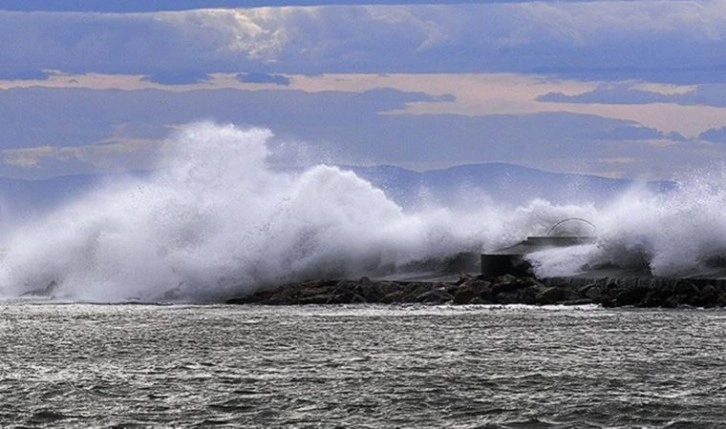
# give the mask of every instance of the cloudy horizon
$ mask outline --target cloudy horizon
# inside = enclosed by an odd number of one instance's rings
[[[269,6],[280,2],[218,1],[200,9],[202,2],[155,3],[125,2],[125,6],[105,9],[104,3],[92,1],[60,7],[55,1],[8,2],[0,9],[0,161],[0,176],[33,179],[68,174],[115,172],[145,168],[162,141],[181,124],[205,120],[268,128],[282,141],[303,146],[309,158],[334,163],[387,164],[420,170],[472,163],[503,162],[552,171],[630,178],[669,179],[685,170],[720,168],[726,149],[726,4],[718,2],[643,1],[433,2],[305,2],[311,6]]]

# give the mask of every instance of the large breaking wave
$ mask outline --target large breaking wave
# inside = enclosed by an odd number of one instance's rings
[[[99,301],[156,300],[209,301],[244,293],[263,285],[319,277],[381,275],[407,269],[421,261],[437,260],[462,251],[484,251],[510,244],[529,235],[541,234],[559,220],[569,217],[586,218],[598,226],[598,244],[543,252],[532,257],[540,275],[573,274],[589,263],[647,264],[657,276],[686,272],[720,257],[726,245],[726,220],[720,211],[726,201],[726,192],[713,185],[721,180],[690,183],[668,194],[653,194],[636,189],[609,205],[554,205],[540,199],[513,210],[490,202],[474,210],[449,207],[402,208],[383,192],[350,172],[321,164],[296,172],[282,172],[269,166],[271,131],[203,123],[187,126],[166,143],[163,159],[155,173],[145,178],[126,178],[98,189],[38,219],[6,227],[0,246],[4,250],[0,267],[0,295],[10,297],[47,292],[60,299]]]
[[[726,205],[726,169],[715,169],[708,173],[694,172],[680,179],[673,191],[658,193],[649,192],[641,188],[635,188],[593,213],[592,218],[598,229],[597,244],[563,249],[556,249],[532,255],[539,274],[544,276],[571,275],[588,268],[606,265],[644,270],[655,276],[666,277],[708,276],[726,277],[726,217],[723,212]]]

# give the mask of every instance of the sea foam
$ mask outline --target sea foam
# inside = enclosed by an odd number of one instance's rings
[[[537,253],[533,259],[539,275],[573,274],[589,263],[648,264],[654,273],[664,275],[688,271],[720,256],[726,244],[726,219],[722,215],[726,193],[708,183],[686,184],[667,194],[653,194],[637,189],[604,207],[592,205],[556,205],[539,199],[513,210],[493,203],[475,208],[423,206],[403,208],[379,189],[347,170],[319,164],[293,172],[270,167],[271,145],[275,138],[270,130],[198,122],[184,127],[166,142],[156,171],[145,178],[127,177],[105,185],[37,219],[6,227],[0,245],[4,252],[0,266],[0,294],[8,298],[30,293],[49,294],[61,299],[113,302],[132,300],[212,301],[248,292],[261,286],[311,278],[383,275],[407,269],[417,262],[441,259],[461,251],[485,251],[511,244],[530,235],[542,235],[559,220],[571,217],[587,218],[597,226],[597,244]]]

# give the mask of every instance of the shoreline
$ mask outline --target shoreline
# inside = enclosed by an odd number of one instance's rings
[[[622,307],[627,306],[647,308],[711,307],[726,307],[726,279],[635,277],[617,278],[613,277],[593,278],[569,277],[539,279],[532,276],[516,276],[508,274],[496,277],[488,276],[463,276],[457,281],[408,281],[372,280],[366,277],[355,280],[309,280],[264,288],[245,296],[228,299],[227,304],[280,305],[333,304],[447,304],[456,305],[479,304],[575,305],[596,304],[606,307]]]

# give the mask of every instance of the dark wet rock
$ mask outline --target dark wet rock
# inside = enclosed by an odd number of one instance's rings
[[[603,285],[596,283],[590,283],[577,289],[578,294],[583,297],[591,300],[595,300],[602,296],[605,289]]]
[[[407,301],[402,300],[405,295],[405,291],[401,290],[398,291],[394,291],[387,294],[382,298],[380,302],[386,304],[402,303]]]
[[[649,289],[645,287],[638,286],[632,287],[623,288],[620,292],[616,294],[615,298],[615,302],[617,306],[635,306],[641,303],[646,296],[648,295]]]
[[[343,280],[337,283],[336,288],[336,293],[343,295],[351,302],[378,302],[384,297],[385,282],[375,282],[366,277],[364,277],[357,281],[347,280]]]
[[[604,294],[598,299],[593,301],[601,305],[606,308],[615,307],[616,305],[614,298],[610,295],[608,294]]]
[[[344,303],[344,299],[339,295],[337,295],[322,293],[320,294],[300,297],[298,301],[301,305],[310,304],[337,304]]]
[[[521,290],[518,296],[520,303],[525,304],[534,305],[538,304],[538,295],[548,287],[538,284],[532,284],[526,288]]]
[[[363,303],[364,304],[369,302],[367,299],[359,295],[354,295],[352,299],[351,298],[350,303],[357,304]]]
[[[716,287],[711,284],[707,284],[702,287],[697,301],[695,305],[704,306],[717,306],[720,299],[720,292]]]
[[[553,286],[547,288],[543,290],[537,294],[536,299],[537,303],[542,304],[549,305],[574,300],[576,300],[580,297],[572,291],[559,286]]]
[[[387,304],[406,303],[449,304],[515,304],[546,305],[557,304],[566,305],[599,304],[605,307],[625,306],[682,308],[686,306],[699,307],[726,306],[726,280],[641,278],[613,279],[595,279],[565,278],[541,280],[530,276],[519,276],[506,275],[497,277],[464,277],[454,282],[430,282],[376,281],[365,277],[358,280],[310,280],[274,287],[261,289],[249,295],[229,300],[228,303],[243,304],[285,305],[383,303]]]
[[[493,301],[498,304],[506,305],[520,303],[518,295],[516,292],[504,292],[496,294]]]
[[[687,304],[688,298],[687,300],[687,295],[683,294],[675,294],[670,296],[666,299],[664,301],[660,306],[667,308],[678,308],[683,306]]]
[[[422,303],[435,304],[442,304],[453,301],[454,297],[445,290],[447,289],[440,287],[423,293],[416,297],[416,302]]]
[[[497,277],[492,289],[493,294],[508,293],[514,292],[520,289],[525,288],[531,285],[531,278],[527,277],[522,278],[518,278],[511,275],[506,275]]]
[[[492,304],[492,302],[490,301],[485,300],[480,297],[473,297],[468,304],[477,305]]]
[[[592,300],[587,298],[581,298],[577,299],[567,300],[560,302],[556,303],[558,304],[566,306],[585,305],[595,304],[597,303]]]
[[[683,287],[679,288],[681,293],[686,296],[686,304],[691,305],[698,305],[700,298],[701,292],[699,288],[694,284],[688,281]]]
[[[490,297],[492,283],[486,280],[480,279],[468,279],[458,284],[456,290],[453,294],[453,302],[456,304],[467,304],[472,302],[476,298],[484,299]]]

